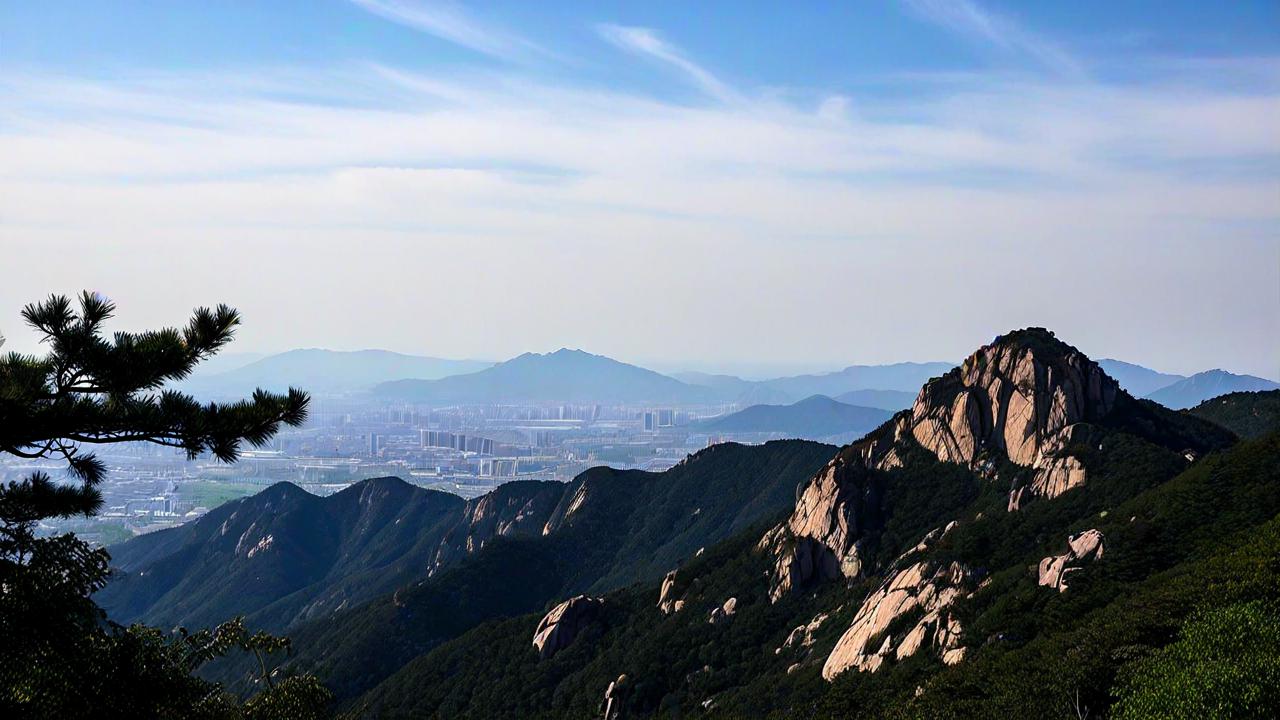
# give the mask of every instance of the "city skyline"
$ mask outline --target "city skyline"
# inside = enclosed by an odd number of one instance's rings
[[[9,350],[38,351],[17,313],[51,292],[99,291],[118,302],[120,329],[179,323],[192,307],[225,302],[242,310],[246,322],[230,352],[277,352],[298,347],[383,348],[406,353],[496,360],[568,346],[651,367],[729,370],[748,364],[795,372],[904,361],[957,359],[996,334],[1031,325],[1048,327],[1086,352],[1183,374],[1216,368],[1274,378],[1280,373],[1280,142],[1272,120],[1280,109],[1280,40],[1274,3],[1072,4],[1071,9],[989,1],[931,0],[757,9],[709,3],[691,20],[673,6],[604,6],[580,3],[470,5],[397,0],[212,5],[175,12],[147,3],[48,2],[0,9],[0,157],[0,244],[13,268],[0,291],[0,326]]]

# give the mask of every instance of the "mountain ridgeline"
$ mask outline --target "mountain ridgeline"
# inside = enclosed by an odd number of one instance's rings
[[[1001,337],[923,388],[913,406],[841,451],[801,486],[789,516],[767,530],[739,534],[671,568],[665,579],[599,595],[599,602],[487,621],[406,663],[379,684],[348,699],[373,717],[646,717],[677,712],[710,716],[951,717],[1106,715],[1142,718],[1140,697],[1160,692],[1150,668],[1195,610],[1275,613],[1274,605],[1255,610],[1280,587],[1271,558],[1280,547],[1280,438],[1274,428],[1247,442],[1215,423],[1135,398],[1093,362],[1046,331],[1031,328]],[[566,625],[553,654],[535,650],[530,640],[556,631]],[[1234,408],[1230,414],[1256,417],[1249,409]]]
[[[182,388],[201,397],[237,397],[260,388],[281,392],[289,387],[305,387],[314,393],[326,395],[366,392],[378,383],[407,378],[431,379],[482,370],[492,363],[472,360],[455,360],[403,354],[382,350],[365,350],[345,352],[321,349],[299,349],[252,360],[240,366],[213,372],[201,371],[181,383]]]
[[[890,412],[879,408],[850,405],[825,396],[816,395],[789,405],[754,405],[732,414],[697,423],[697,429],[708,432],[744,434],[753,433],[818,440],[842,438],[847,441],[860,437],[881,424],[891,416]]]
[[[630,402],[685,403],[711,402],[717,396],[707,388],[688,384],[650,370],[579,350],[562,349],[548,354],[527,353],[477,372],[430,380],[407,379],[383,383],[374,388],[375,396],[438,404],[548,402]]]
[[[701,717],[1144,717],[1174,705],[1190,716],[1268,717],[1280,699],[1268,670],[1280,650],[1280,438],[1275,392],[1236,393],[1181,413],[1135,396],[1096,362],[1042,328],[1027,328],[1000,337],[927,380],[910,405],[842,449],[801,441],[714,446],[661,475],[596,467],[566,485],[513,483],[467,504],[388,480],[368,481],[329,498],[304,498],[286,486],[220,509],[190,526],[134,540],[114,550],[123,575],[100,595],[112,616],[185,621],[241,611],[289,632],[295,645],[285,670],[315,672],[338,695],[340,708],[362,717],[580,718]],[[232,687],[240,687],[250,668],[229,663],[216,670]],[[381,492],[400,493],[394,502],[372,502]],[[241,588],[248,603],[222,588]]]
[[[567,591],[610,589],[661,576],[665,568],[726,537],[776,516],[790,505],[797,485],[832,454],[834,447],[805,441],[776,441],[753,447],[727,443],[710,447],[663,473],[593,468],[569,483],[518,481],[470,501],[389,478],[368,479],[326,498],[282,482],[255,496],[227,503],[192,523],[136,538],[111,549],[116,575],[96,599],[117,623],[143,619],[156,625],[205,625],[242,614],[254,625],[276,630],[311,625],[310,633],[336,628],[349,638],[357,633],[347,625],[398,604],[408,607],[465,591],[493,600],[437,610],[440,629],[422,642],[422,648],[497,612],[526,612]],[[513,556],[524,559],[508,572],[494,572]],[[521,573],[537,575],[515,583]]]

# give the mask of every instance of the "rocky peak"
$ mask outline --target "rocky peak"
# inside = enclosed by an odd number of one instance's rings
[[[1029,496],[1052,497],[1084,484],[1086,475],[1083,465],[1066,454],[1078,424],[1098,422],[1112,410],[1123,390],[1096,363],[1043,328],[1028,328],[997,338],[968,357],[959,368],[924,385],[905,422],[913,438],[942,461],[976,466],[991,453],[1003,454],[1012,462],[1036,470],[1035,480],[1010,501],[1010,509],[1015,509]]]

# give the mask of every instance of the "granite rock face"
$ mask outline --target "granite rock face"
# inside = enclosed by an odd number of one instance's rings
[[[1009,508],[1014,511],[1032,497],[1054,497],[1086,483],[1086,472],[1082,463],[1068,452],[1087,429],[1084,424],[1100,421],[1113,409],[1121,392],[1119,385],[1085,355],[1055,338],[1047,329],[1031,328],[1006,335],[973,353],[959,368],[924,385],[907,420],[912,438],[942,461],[977,467],[989,453],[1001,453],[1014,463],[1035,470],[1032,483],[1012,491]]]
[[[604,605],[603,599],[580,595],[559,604],[544,616],[537,627],[532,642],[541,659],[547,659],[571,644],[581,631],[597,618]]]
[[[1038,569],[1038,585],[1055,588],[1061,593],[1067,590],[1066,578],[1069,574],[1079,570],[1082,562],[1100,559],[1104,553],[1105,539],[1102,533],[1096,529],[1090,529],[1068,538],[1068,553],[1047,557],[1041,560]]]
[[[961,644],[962,630],[960,622],[947,611],[955,600],[969,592],[975,575],[960,562],[938,563],[923,559],[911,563],[888,577],[861,605],[851,625],[837,642],[823,667],[823,678],[830,680],[851,668],[866,672],[876,672],[888,658],[903,660],[928,645],[948,664],[958,663],[964,657],[965,649]],[[905,564],[908,559],[924,550],[945,533],[936,530],[894,564]],[[916,618],[905,632],[893,633],[888,632],[903,617]]]
[[[860,549],[869,526],[879,522],[879,487],[861,458],[849,453],[841,453],[803,487],[791,516],[786,522],[770,530],[758,545],[759,549],[773,555],[774,563],[770,592],[771,599],[775,602],[789,592],[815,581],[857,577],[862,573],[864,561]]]

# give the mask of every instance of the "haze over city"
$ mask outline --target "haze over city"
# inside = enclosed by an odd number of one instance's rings
[[[228,301],[245,314],[233,352],[277,352],[300,347],[365,348],[494,361],[568,345],[663,370],[697,369],[765,376],[898,361],[958,361],[978,343],[1013,327],[1048,325],[1094,356],[1117,357],[1183,375],[1215,367],[1272,378],[1280,377],[1280,132],[1280,50],[1274,3],[1233,3],[1206,14],[1194,2],[1050,5],[934,0],[743,10],[735,3],[700,4],[695,14],[673,6],[581,3],[460,5],[396,0],[159,6],[149,3],[12,2],[0,10],[0,239],[10,271],[0,289],[0,328],[11,350],[37,350],[16,311],[53,291],[97,290],[120,304],[117,328],[178,324],[191,307]]]

